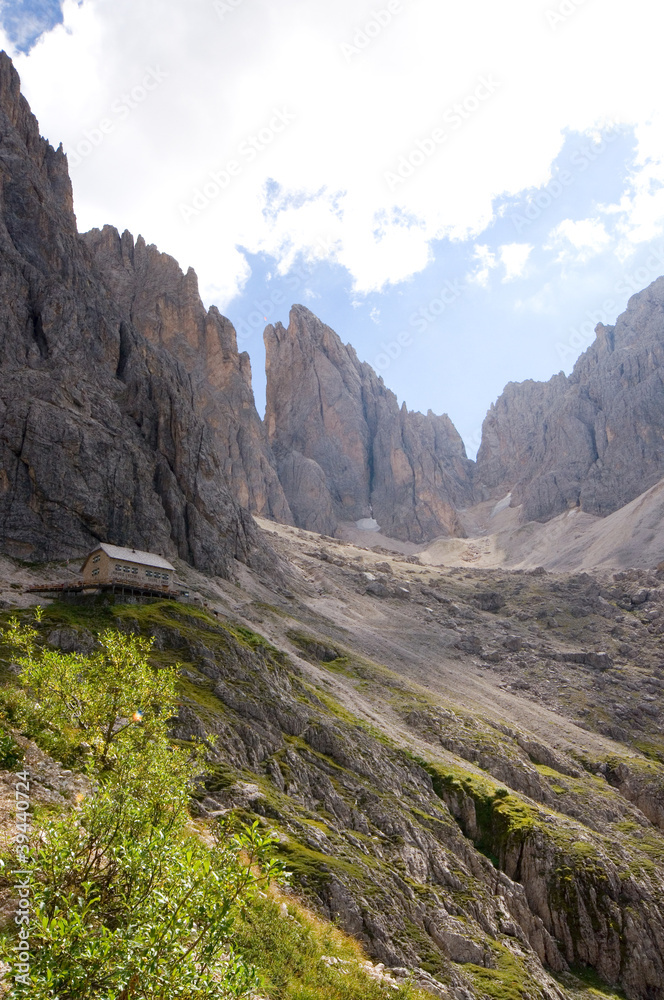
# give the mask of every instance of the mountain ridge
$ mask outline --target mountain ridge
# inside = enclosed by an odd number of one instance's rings
[[[268,381],[266,419],[269,439],[278,456],[301,456],[318,464],[323,502],[331,514],[323,533],[333,533],[339,521],[375,518],[387,533],[403,540],[420,542],[435,534],[453,534],[461,530],[453,504],[471,500],[470,468],[460,436],[447,416],[424,415],[408,411],[368,364],[358,360],[356,352],[305,307],[296,305],[291,311],[289,327],[268,325],[265,335]],[[310,510],[300,511],[299,527],[310,527]]]
[[[151,511],[135,544],[185,554],[197,565],[229,572],[232,544],[223,543],[224,558],[213,557],[215,529],[209,507],[210,492],[222,491],[211,506],[224,511],[219,539],[235,536],[241,559],[259,545],[250,514],[334,536],[355,522],[379,526],[386,538],[420,546],[441,538],[464,538],[475,506],[507,496],[521,523],[549,521],[570,508],[604,517],[615,512],[658,482],[664,474],[664,277],[633,297],[613,327],[598,325],[596,341],[578,360],[570,377],[560,372],[547,382],[509,383],[486,415],[476,463],[467,458],[462,440],[448,416],[408,411],[375,371],[305,306],[293,305],[288,323],[266,326],[267,409],[264,422],[255,409],[249,355],[238,352],[234,325],[215,308],[204,309],[193,269],[184,274],[174,259],[110,226],[78,236],[65,154],[42,139],[10,59],[0,56],[0,101],[6,125],[2,138],[5,283],[2,296],[6,330],[14,329],[12,345],[5,339],[5,358],[16,357],[12,378],[29,382],[18,394],[30,399],[48,366],[61,366],[54,401],[64,386],[97,382],[103,368],[111,379],[97,400],[119,400],[113,379],[125,385],[124,417],[138,429],[142,448],[155,449],[152,474],[129,503],[135,511]],[[113,473],[115,488],[98,468],[95,500],[82,480],[67,516],[69,541],[57,549],[52,520],[42,520],[46,508],[60,517],[67,505],[52,469],[54,451],[71,464],[63,438],[76,431],[61,410],[73,401],[60,399],[61,440],[51,440],[39,467],[17,461],[28,412],[18,415],[15,385],[4,425],[9,434],[0,506],[4,550],[44,557],[74,546],[78,555],[97,539],[131,543],[131,517],[122,513],[124,487],[131,496],[140,480],[121,461]],[[206,461],[198,464],[196,434],[205,444]],[[71,363],[87,378],[63,374]],[[10,292],[7,282],[12,267],[18,282]],[[187,426],[186,444],[173,439]],[[87,396],[77,410],[92,410]],[[249,546],[239,539],[253,531]]]

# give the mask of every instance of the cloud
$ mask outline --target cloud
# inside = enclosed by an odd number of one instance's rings
[[[584,262],[606,250],[611,241],[611,237],[602,222],[596,219],[586,219],[574,221],[570,219],[565,219],[550,234],[551,242],[546,249],[559,248],[558,261],[570,260],[576,262]]]
[[[510,243],[512,244],[505,244],[499,247],[500,259],[505,268],[505,275],[502,281],[507,282],[523,276],[528,259],[534,248],[531,244]]]
[[[487,244],[475,244],[473,256],[478,263],[476,269],[467,275],[467,280],[484,288],[488,287],[491,272],[501,265],[504,267],[504,275],[502,281],[507,282],[523,276],[528,259],[534,247],[529,244],[512,243],[500,245],[495,252]]]
[[[483,245],[477,244],[474,248],[473,258],[479,262],[476,270],[467,276],[467,280],[484,288],[488,286],[490,271],[494,269],[498,264],[495,253],[491,251],[488,245]]]
[[[241,248],[275,257],[282,273],[294,259],[326,256],[348,270],[358,296],[410,279],[429,265],[437,240],[487,242],[484,232],[495,219],[501,199],[545,185],[567,129],[591,135],[611,121],[634,126],[639,143],[637,163],[612,218],[626,249],[661,232],[664,218],[664,118],[659,109],[660,30],[664,15],[647,0],[633,0],[628,19],[619,0],[587,5],[553,31],[545,18],[546,6],[527,0],[512,0],[509,13],[493,0],[455,6],[432,0],[401,1],[401,11],[348,61],[342,47],[386,5],[344,0],[322,8],[302,0],[240,0],[220,6],[209,0],[64,0],[62,24],[43,36],[27,56],[18,53],[6,33],[0,40],[12,53],[44,135],[73,152],[108,119],[115,125],[72,171],[79,224],[84,229],[110,222],[144,236],[198,272],[204,297],[224,308],[248,279],[249,266]],[[571,220],[554,238],[579,260],[606,245],[600,220]],[[390,191],[384,173],[417,150],[426,152],[411,176]],[[507,281],[519,276],[528,258],[507,243],[498,251]],[[165,74],[163,83],[143,100],[125,103],[151,69]],[[185,221],[179,206],[192,203],[196,190],[220,188],[197,215]],[[620,52],[598,87],[594,51]],[[482,285],[495,265],[486,257],[473,278]],[[282,132],[271,127],[278,112],[294,118]],[[495,89],[476,98],[482,79],[497,81]],[[238,167],[225,186],[211,176],[223,177],[233,162]],[[434,129],[446,135],[430,152]]]

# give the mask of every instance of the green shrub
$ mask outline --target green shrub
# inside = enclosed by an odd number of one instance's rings
[[[24,759],[24,752],[9,733],[5,730],[0,728],[0,769],[7,770],[12,770]]]
[[[101,651],[88,657],[58,653],[36,647],[37,632],[13,620],[3,638],[20,653],[26,712],[54,729],[67,726],[72,742],[86,738],[89,791],[69,813],[42,822],[33,837],[21,833],[6,860],[6,870],[29,872],[33,917],[29,926],[30,968],[15,966],[19,977],[10,996],[44,1000],[214,1000],[249,996],[258,983],[254,969],[232,951],[231,938],[236,918],[260,885],[267,883],[281,867],[271,858],[272,838],[263,834],[257,823],[234,837],[220,829],[211,846],[193,834],[187,808],[200,765],[201,750],[171,745],[167,726],[174,713],[175,668],[155,671],[146,661],[150,642],[107,630],[100,637]],[[12,965],[16,938],[10,934],[3,943],[2,957]]]
[[[426,996],[407,984],[387,986],[369,975],[364,966],[366,957],[359,946],[331,924],[315,917],[291,899],[281,904],[270,898],[260,898],[241,915],[236,932],[236,940],[243,953],[263,969],[266,983],[261,994],[283,1000],[385,1000],[388,996],[396,1000],[415,1000]]]
[[[106,629],[98,637],[99,650],[90,656],[38,647],[39,632],[34,627],[21,625],[17,618],[12,618],[1,639],[16,651],[22,689],[12,706],[16,721],[21,719],[33,736],[43,735],[48,745],[48,733],[57,738],[69,737],[72,743],[82,745],[89,754],[92,768],[111,767],[120,745],[168,738],[165,725],[174,712],[178,674],[177,666],[154,669],[147,661],[154,641]],[[41,610],[37,609],[37,621],[41,621]]]

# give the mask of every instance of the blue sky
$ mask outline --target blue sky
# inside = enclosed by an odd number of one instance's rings
[[[61,0],[4,0],[0,5],[0,15],[3,26],[11,43],[22,53],[28,53],[41,36],[62,22]]]
[[[257,403],[263,406],[264,384],[262,337],[265,321],[288,323],[288,304],[300,301],[341,334],[410,408],[450,412],[471,453],[478,446],[480,425],[488,406],[509,380],[546,379],[561,369],[569,373],[578,355],[593,339],[596,322],[612,323],[635,291],[664,271],[664,240],[645,245],[625,266],[612,254],[600,253],[581,261],[562,233],[556,242],[549,235],[567,219],[593,219],[599,205],[614,203],[621,195],[634,161],[635,143],[632,129],[613,129],[593,139],[577,134],[568,134],[546,185],[494,203],[495,218],[476,240],[434,241],[431,264],[408,280],[369,294],[354,295],[350,276],[344,268],[324,262],[312,264],[300,257],[286,275],[279,275],[275,257],[247,254],[252,274],[240,294],[231,300],[227,310],[237,327],[240,346],[251,354]],[[524,273],[508,281],[498,248],[515,243],[532,245]],[[661,244],[661,256],[647,261]]]
[[[664,117],[661,105],[659,41],[664,14],[646,0],[634,0],[627,19],[620,0],[470,0],[464,6],[450,0],[341,0],[324,6],[305,0],[138,0],[73,0],[32,2],[3,5],[0,43],[13,57],[44,135],[68,152],[80,229],[110,223],[144,237],[197,273],[205,303],[217,305],[238,327],[240,346],[251,354],[258,409],[264,406],[263,320],[287,322],[289,305],[301,301],[356,348],[410,408],[449,413],[473,454],[486,410],[509,380],[544,379],[571,365],[592,339],[596,321],[613,322],[632,294],[664,271]]]

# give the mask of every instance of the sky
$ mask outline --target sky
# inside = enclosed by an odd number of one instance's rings
[[[20,0],[0,0],[0,44],[13,58],[43,135],[68,153],[80,231],[109,223],[143,237],[197,272],[205,305],[216,304],[237,326],[239,348],[250,353],[259,413],[265,408],[262,332],[267,321],[287,323],[290,304],[303,303],[354,347],[410,409],[449,413],[474,456],[485,412],[508,382],[569,372],[579,354],[592,342],[596,323],[613,323],[632,295],[664,272],[664,116],[660,70],[664,9],[648,0],[544,0],[332,0]]]

